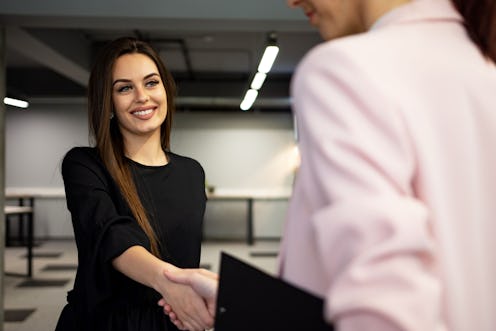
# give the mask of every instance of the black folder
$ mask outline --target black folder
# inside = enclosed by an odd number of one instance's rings
[[[290,331],[294,330],[303,331],[330,331],[334,328],[323,320],[323,300],[278,278],[272,276],[222,251],[221,255],[219,283],[216,312],[215,331],[275,331],[279,330]]]

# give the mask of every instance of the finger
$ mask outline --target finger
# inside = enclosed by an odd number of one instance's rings
[[[201,299],[201,302],[196,307],[197,313],[194,315],[197,317],[197,321],[201,326],[203,329],[208,328],[212,325],[213,325],[213,317],[208,308],[205,301]]]
[[[207,328],[213,324],[213,318],[208,309],[204,300],[200,297],[198,297],[193,291],[194,296],[190,298],[189,310],[184,311],[186,318],[180,318],[183,322],[187,321],[194,329],[203,330]]]
[[[179,320],[176,320],[174,321],[170,321],[180,330],[187,330],[189,329],[185,326],[186,325]]]
[[[205,330],[202,326],[202,321],[197,304],[197,301],[202,301],[201,299],[197,300],[190,297],[188,306],[189,308],[185,309],[183,308],[177,311],[173,311],[174,316],[171,320],[175,325],[174,321],[178,321],[181,323],[185,330],[193,331],[200,330]]]
[[[164,275],[171,281],[182,284],[187,285],[191,284],[190,283],[191,274],[192,274],[190,270],[186,269],[181,269],[183,270],[177,271],[164,270]]]
[[[216,280],[218,280],[218,274],[206,269],[202,269],[204,268],[200,269],[199,268],[199,273],[209,278]]]
[[[173,321],[173,324],[180,330],[187,330],[187,329],[181,321]]]
[[[172,323],[179,329],[183,330],[185,328],[183,322],[177,318],[177,315],[173,312],[172,311],[169,315],[169,317]]]
[[[199,324],[195,321],[192,320],[188,322],[183,322],[184,326],[186,330],[193,331],[202,330],[202,329]]]
[[[209,277],[206,277],[199,273],[195,273],[191,278],[191,283],[196,292],[200,295],[207,300],[215,300],[216,296],[218,281],[213,279]]]
[[[204,324],[199,316],[189,316],[189,320],[187,322],[181,321],[186,325],[190,325],[186,328],[189,330],[204,330]]]

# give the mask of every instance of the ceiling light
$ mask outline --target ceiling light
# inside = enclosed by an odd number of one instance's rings
[[[5,97],[3,101],[4,101],[4,104],[13,106],[21,108],[28,108],[29,104],[27,101],[6,97]]]
[[[249,89],[246,93],[244,98],[240,105],[240,109],[244,111],[250,109],[258,95],[258,91],[253,89]]]
[[[259,90],[265,81],[266,75],[265,73],[257,72],[253,79],[250,88],[251,86],[251,89]]]
[[[262,58],[258,67],[258,72],[265,73],[265,74],[269,72],[276,58],[279,51],[279,47],[274,45],[269,45],[271,46],[267,46],[265,50]]]
[[[250,88],[246,93],[244,98],[240,105],[240,108],[245,111],[250,109],[258,95],[258,90],[260,90],[266,78],[267,74],[271,69],[279,51],[279,47],[276,46],[277,42],[277,36],[275,32],[268,33],[267,46],[261,60],[259,64],[257,72],[254,77],[251,83]]]

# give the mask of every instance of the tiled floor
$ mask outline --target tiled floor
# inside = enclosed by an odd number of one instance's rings
[[[4,331],[50,331],[54,330],[58,316],[66,300],[66,292],[72,288],[77,260],[77,255],[74,241],[45,241],[35,248],[34,253],[33,277],[29,279],[25,277],[4,275],[4,296],[5,318]],[[254,246],[249,246],[243,242],[208,242],[203,243],[201,264],[217,272],[219,264],[220,252],[224,251],[245,261],[273,275],[276,269],[276,256],[279,246],[279,241],[257,241]],[[8,247],[5,251],[5,272],[26,273],[26,248]]]

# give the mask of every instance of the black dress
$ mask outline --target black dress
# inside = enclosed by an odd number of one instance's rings
[[[68,293],[68,304],[64,307],[55,331],[94,330],[100,331],[177,330],[157,304],[160,297],[158,292],[132,280],[113,268],[110,262],[131,246],[140,245],[150,250],[150,242],[133,217],[119,190],[104,166],[95,148],[77,147],[67,152],[62,165],[62,171],[68,208],[71,213],[78,253],[78,267],[73,290]],[[147,166],[128,160],[141,199],[160,242],[162,259],[182,268],[198,267],[200,259],[202,224],[206,201],[204,172],[200,164],[192,159],[167,152],[169,163],[164,166]]]

